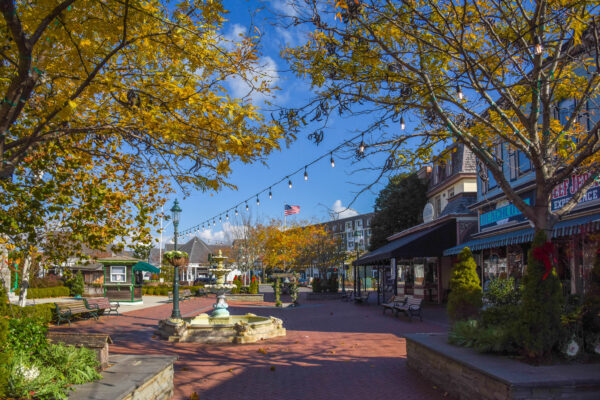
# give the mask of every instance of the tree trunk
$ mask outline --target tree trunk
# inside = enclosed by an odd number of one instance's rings
[[[31,255],[28,254],[25,258],[24,261],[22,273],[22,278],[20,288],[19,302],[19,306],[23,307],[26,306],[27,292],[29,285],[29,272],[31,264]]]
[[[4,286],[7,293],[10,291],[11,277],[9,266],[8,253],[8,249],[4,243],[0,243],[0,283]]]
[[[550,204],[551,198],[551,191],[547,191],[543,185],[538,185],[536,192],[535,204],[533,208],[534,214],[534,219],[531,223],[536,232],[540,230],[545,231],[547,239],[551,241],[554,226],[558,221],[558,217],[551,212]]]

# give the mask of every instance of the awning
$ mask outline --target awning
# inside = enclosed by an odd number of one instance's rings
[[[525,229],[503,233],[485,238],[475,239],[454,247],[445,250],[443,254],[446,256],[453,255],[460,253],[465,247],[469,247],[473,251],[510,245],[532,242],[535,232],[533,228],[527,228]],[[556,238],[580,233],[586,230],[600,230],[600,214],[593,214],[559,222],[554,225],[552,238]]]
[[[148,263],[144,262],[137,262],[133,267],[133,271],[144,271],[158,274],[159,272],[160,274],[160,269]]]
[[[370,265],[379,264],[392,258],[396,258],[405,257],[409,258],[416,257],[433,257],[442,256],[443,250],[456,243],[456,220],[450,220],[445,223],[399,238],[375,250],[364,255],[354,262],[354,265]]]

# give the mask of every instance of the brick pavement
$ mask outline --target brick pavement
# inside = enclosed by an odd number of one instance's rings
[[[407,367],[404,333],[437,332],[445,330],[444,325],[433,321],[409,322],[407,318],[381,314],[381,309],[373,305],[358,305],[337,301],[308,302],[296,309],[278,309],[271,307],[273,303],[264,303],[259,307],[237,302],[230,302],[230,310],[235,314],[250,312],[260,315],[275,316],[282,319],[287,330],[287,336],[253,344],[239,345],[207,345],[188,343],[173,344],[159,339],[154,332],[159,320],[168,317],[171,311],[170,304],[129,312],[119,317],[103,317],[97,322],[92,320],[75,322],[71,328],[63,326],[51,329],[68,329],[84,332],[103,332],[111,335],[115,343],[109,350],[114,353],[161,353],[179,356],[175,366],[175,399],[187,399],[194,391],[202,399],[210,400],[229,399],[361,399],[439,399],[445,396],[429,383]],[[181,304],[182,315],[189,316],[210,309],[215,298],[201,298],[187,301]]]

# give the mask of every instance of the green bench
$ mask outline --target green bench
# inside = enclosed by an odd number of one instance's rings
[[[179,299],[180,301],[184,301],[190,299],[192,296],[191,290],[189,289],[185,289],[179,292]],[[173,293],[171,290],[168,294],[168,297],[169,301],[173,301]]]
[[[97,309],[92,309],[88,308],[83,300],[79,300],[62,303],[55,303],[58,320],[56,325],[60,325],[61,321],[67,321],[70,327],[70,321],[76,317],[74,316],[80,315],[84,315],[86,314],[90,317],[94,317],[97,321],[98,317]]]

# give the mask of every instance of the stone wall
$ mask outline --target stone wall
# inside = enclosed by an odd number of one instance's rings
[[[600,364],[563,364],[543,366],[534,366],[506,357],[480,354],[471,349],[456,347],[448,344],[446,335],[420,334],[411,334],[406,336],[407,365],[454,398],[472,400],[495,400],[510,399],[547,400],[570,399],[585,400],[600,399]]]
[[[168,400],[172,398],[174,388],[173,384],[174,370],[173,364],[171,364],[165,368],[141,386],[137,388],[122,400]]]
[[[264,300],[264,294],[227,294],[226,296],[226,300],[233,301],[238,301],[259,302],[263,302]]]

